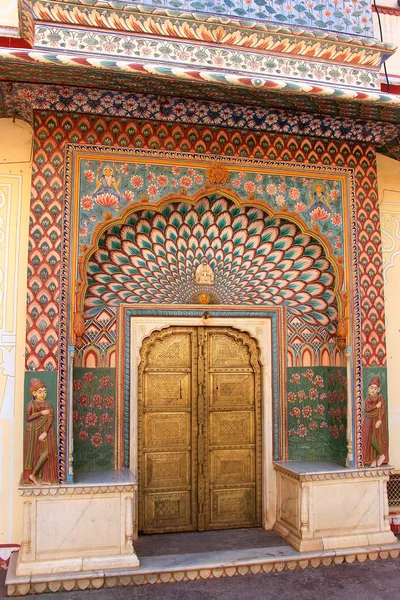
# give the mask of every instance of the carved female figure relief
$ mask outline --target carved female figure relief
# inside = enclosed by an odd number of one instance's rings
[[[24,443],[24,460],[23,483],[36,485],[43,484],[58,483],[56,448],[53,425],[54,421],[54,410],[51,404],[46,402],[47,390],[45,383],[38,379],[33,378],[30,383],[30,392],[33,399],[28,404],[26,408],[26,423]]]

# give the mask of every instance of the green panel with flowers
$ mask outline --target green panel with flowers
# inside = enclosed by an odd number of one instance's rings
[[[341,463],[345,462],[347,452],[346,441],[347,413],[347,384],[345,368],[335,367],[293,367],[288,369],[288,402],[289,456],[290,460],[304,460],[331,459]]]
[[[73,378],[73,427],[74,449],[74,471],[91,471],[114,469],[115,412],[115,368],[75,368]]]

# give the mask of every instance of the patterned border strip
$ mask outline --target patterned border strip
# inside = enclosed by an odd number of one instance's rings
[[[314,568],[322,566],[339,565],[344,563],[351,564],[355,562],[363,563],[368,560],[373,561],[380,559],[385,560],[390,558],[397,559],[400,554],[400,542],[385,548],[385,546],[379,546],[360,548],[352,548],[340,551],[323,551],[323,553],[307,553],[307,556],[297,554],[291,557],[258,561],[247,565],[241,560],[241,564],[208,568],[186,569],[135,574],[113,575],[82,573],[78,576],[63,579],[63,575],[51,576],[51,581],[26,581],[19,583],[7,584],[7,591],[9,596],[23,596],[29,593],[39,593],[93,589],[148,585],[166,583],[175,583],[185,581],[216,579],[223,577],[281,572],[285,570],[291,571],[297,569]],[[35,579],[40,579],[38,575]]]
[[[398,125],[381,122],[358,122],[353,119],[331,116],[322,116],[302,111],[296,114],[282,109],[260,107],[255,109],[231,103],[218,103],[213,101],[189,100],[182,102],[182,98],[172,97],[163,99],[154,95],[137,94],[124,92],[114,93],[107,90],[88,90],[84,88],[74,88],[51,85],[30,85],[19,83],[13,84],[11,91],[9,85],[0,83],[4,95],[12,93],[13,105],[31,105],[33,109],[72,112],[82,112],[90,114],[146,119],[168,122],[177,121],[182,123],[220,127],[222,122],[226,127],[300,135],[314,135],[322,138],[366,142],[370,141],[381,142],[391,139],[398,134]]]
[[[159,7],[125,3],[121,8],[112,1],[104,0],[96,6],[91,0],[58,0],[29,0],[30,7],[29,13],[35,19],[42,22],[78,25],[85,27],[124,31],[134,31],[144,33],[165,33],[163,29],[158,30],[162,23],[167,20],[167,33],[173,37],[189,39],[201,39],[199,30],[203,30],[213,42],[220,43],[221,25],[231,34],[243,30],[247,34],[259,34],[261,39],[279,35],[281,40],[286,37],[303,37],[308,41],[317,40],[320,45],[325,41],[367,48],[373,48],[392,53],[396,48],[394,44],[385,43],[373,38],[353,35],[321,29],[307,29],[297,26],[291,26],[263,21],[244,20],[226,15],[196,13]],[[256,38],[252,35],[253,44]],[[209,37],[214,30],[215,34]]]
[[[340,87],[282,80],[266,77],[254,77],[225,72],[220,72],[209,69],[170,66],[152,62],[146,63],[119,58],[92,57],[79,54],[73,56],[60,53],[31,50],[0,49],[0,56],[3,65],[2,78],[18,79],[18,70],[20,65],[28,64],[30,69],[40,65],[47,68],[45,73],[47,80],[51,80],[57,70],[63,70],[65,80],[65,68],[71,69],[71,74],[76,69],[88,71],[99,71],[120,74],[140,75],[153,79],[159,77],[173,81],[183,81],[213,85],[244,88],[250,90],[256,90],[264,94],[274,92],[284,92],[290,94],[313,96],[332,100],[349,101],[377,106],[389,106],[395,108],[400,108],[400,97],[385,93],[360,91],[356,89],[344,90]]]
[[[145,38],[134,35],[113,36],[103,32],[92,32],[88,38],[79,28],[52,27],[42,25],[36,29],[35,40],[35,48],[43,51],[66,52],[77,54],[84,52],[94,57],[119,57],[143,60],[145,64],[156,60],[165,65],[171,64],[194,68],[207,68],[211,67],[220,71],[258,76],[272,76],[281,79],[292,79],[316,82],[328,85],[341,85],[347,88],[356,87],[367,90],[380,90],[380,76],[376,66],[374,71],[368,70],[357,65],[345,66],[325,61],[318,62],[308,59],[276,56],[262,52],[251,52],[247,49],[239,49],[226,46],[216,47],[206,43],[175,41],[152,37]],[[377,63],[376,57],[372,62]]]

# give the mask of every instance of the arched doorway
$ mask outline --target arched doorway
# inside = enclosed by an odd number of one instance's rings
[[[261,372],[256,342],[247,334],[228,327],[173,327],[154,332],[145,342],[142,348],[138,387],[138,469],[139,491],[139,530],[145,533],[223,529],[261,526]]]

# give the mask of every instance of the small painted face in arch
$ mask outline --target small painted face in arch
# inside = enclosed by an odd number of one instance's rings
[[[381,388],[374,384],[372,384],[368,386],[368,391],[370,396],[373,396],[379,393]]]
[[[113,171],[111,167],[105,167],[103,171],[103,172],[105,176],[109,176],[111,175]]]
[[[47,389],[44,387],[40,388],[38,388],[38,389],[32,392],[32,396],[39,402],[44,402],[47,396]]]

